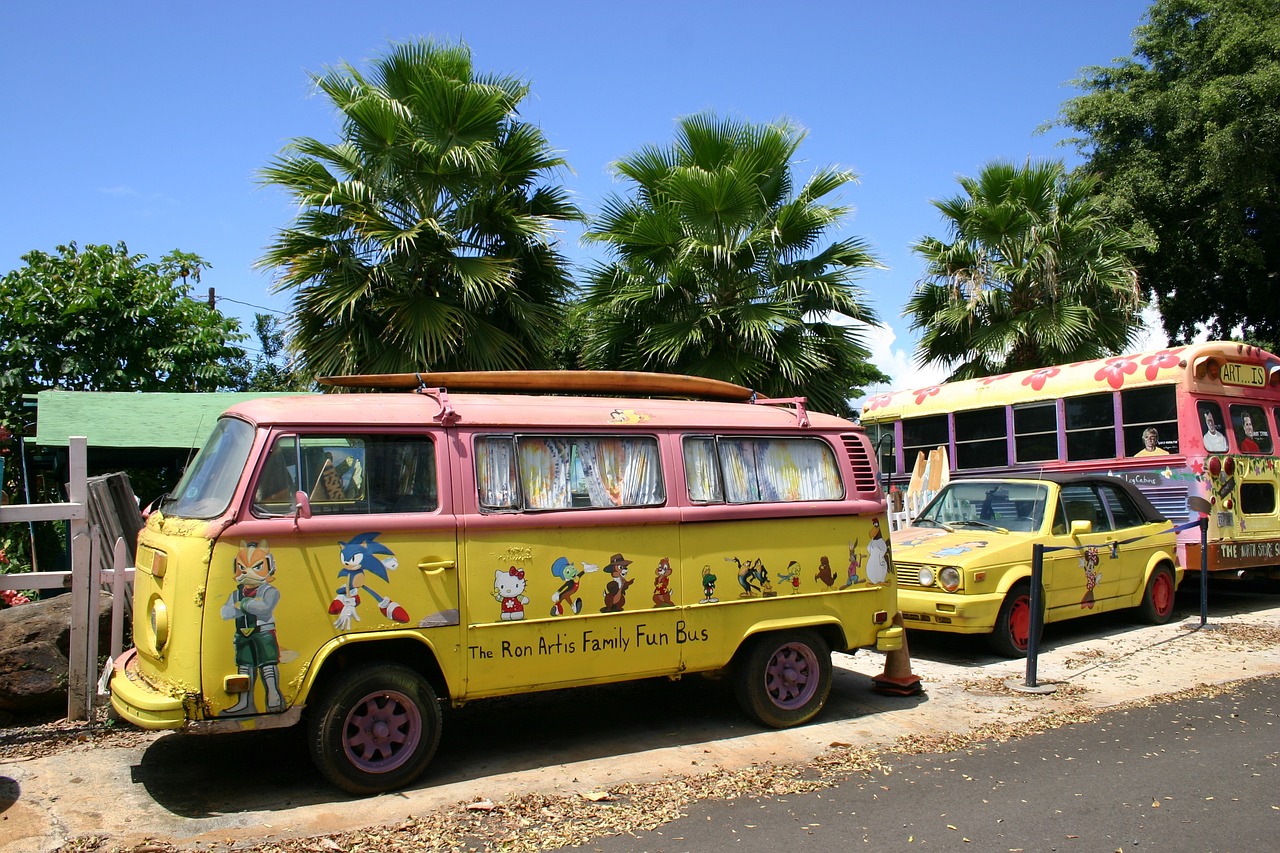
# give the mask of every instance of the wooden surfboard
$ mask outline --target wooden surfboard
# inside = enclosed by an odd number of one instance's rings
[[[725,381],[687,375],[631,371],[512,370],[508,371],[467,371],[356,375],[320,377],[320,385],[336,387],[391,390],[424,387],[442,387],[455,391],[497,391],[531,393],[586,394],[610,394],[626,396],[669,396],[733,402],[747,402],[754,396],[751,389]]]

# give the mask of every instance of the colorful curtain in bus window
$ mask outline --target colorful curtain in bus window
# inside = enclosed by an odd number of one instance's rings
[[[513,442],[510,437],[491,437],[477,439],[475,445],[478,498],[481,507],[495,509],[512,509],[518,506],[518,489]]]
[[[715,441],[709,437],[687,437],[684,442],[684,458],[685,476],[689,499],[696,503],[718,502],[723,500],[723,492],[720,481],[719,467],[716,460]]]
[[[572,507],[571,472],[571,455],[572,443],[569,439],[545,437],[521,437],[518,447],[518,466],[521,485],[523,489],[526,509],[563,509]]]
[[[839,499],[844,493],[831,449],[823,442],[809,440],[762,439],[721,439],[720,455],[724,477],[726,500],[736,503],[763,502],[784,502]]]
[[[650,438],[634,439],[610,438],[606,439],[578,439],[577,446],[583,481],[593,506],[649,506],[663,503],[664,491],[656,441]]]

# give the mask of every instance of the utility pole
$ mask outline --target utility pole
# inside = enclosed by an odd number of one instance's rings
[[[212,309],[216,307],[216,301],[215,288],[210,287],[208,293],[208,306]]]

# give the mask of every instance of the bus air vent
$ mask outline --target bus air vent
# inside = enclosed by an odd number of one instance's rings
[[[879,488],[865,437],[859,434],[845,434],[841,436],[854,476],[854,484],[857,491],[864,492],[875,492]]]

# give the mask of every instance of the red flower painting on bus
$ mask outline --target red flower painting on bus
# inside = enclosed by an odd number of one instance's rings
[[[1119,389],[1123,386],[1126,376],[1135,373],[1138,368],[1138,364],[1128,357],[1120,357],[1108,360],[1105,366],[1098,370],[1094,377],[1097,380],[1101,381],[1105,379],[1112,388]]]
[[[1042,390],[1047,380],[1057,375],[1061,370],[1057,367],[1049,367],[1037,370],[1022,379],[1022,384],[1030,386],[1033,390],[1038,391]]]
[[[921,405],[928,397],[933,396],[939,393],[940,387],[935,385],[915,391],[916,399],[915,401],[917,405]]]
[[[869,412],[888,404],[894,394],[891,393],[878,394],[869,398],[863,411]]]
[[[1171,350],[1161,350],[1144,357],[1140,363],[1146,367],[1145,375],[1148,380],[1154,380],[1161,369],[1176,367],[1180,366],[1180,359],[1178,355],[1182,348]]]

